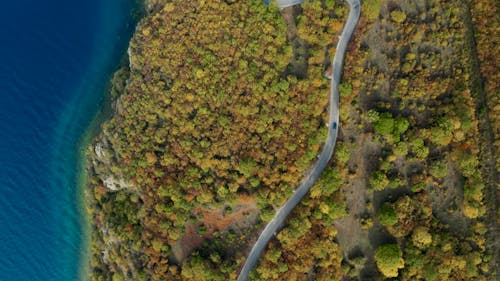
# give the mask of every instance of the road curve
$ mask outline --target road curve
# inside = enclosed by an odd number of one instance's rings
[[[338,134],[339,122],[339,85],[341,77],[343,61],[348,43],[359,19],[360,13],[360,0],[346,0],[350,6],[349,15],[337,45],[336,51],[332,63],[333,71],[330,88],[329,105],[328,135],[325,144],[317,162],[316,162],[311,171],[294,192],[290,199],[281,207],[278,210],[274,217],[265,228],[252,248],[250,253],[238,277],[237,281],[247,281],[250,272],[263,252],[269,241],[283,223],[290,213],[308,192],[312,186],[320,176],[332,156]]]

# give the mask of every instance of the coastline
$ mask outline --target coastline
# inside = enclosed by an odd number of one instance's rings
[[[112,107],[114,100],[111,93],[113,77],[113,74],[124,66],[125,59],[129,57],[126,52],[119,61],[118,70],[112,72],[103,92],[104,98],[97,112],[88,125],[80,139],[78,146],[77,180],[77,186],[76,190],[78,211],[81,217],[82,240],[80,248],[79,266],[78,273],[78,280],[89,280],[90,272],[90,254],[92,227],[90,216],[91,212],[88,195],[89,175],[87,151],[100,131],[100,126],[114,113]]]
[[[80,262],[78,271],[79,281],[89,280],[90,274],[90,252],[93,227],[91,221],[91,207],[88,190],[89,186],[89,177],[90,177],[87,152],[100,132],[101,125],[114,114],[114,110],[112,106],[116,99],[113,96],[111,90],[112,88],[113,74],[125,66],[125,58],[128,58],[126,51],[120,60],[117,70],[111,74],[104,91],[104,100],[99,106],[98,112],[91,120],[80,140],[78,147],[77,180],[77,201],[78,211],[81,215],[82,243],[80,247]]]
[[[87,208],[86,199],[86,192],[85,192],[88,182],[87,178],[88,176],[87,170],[85,167],[87,160],[85,149],[90,142],[92,135],[90,132],[94,130],[93,128],[96,122],[93,120],[86,131],[82,138],[81,144],[79,146],[78,152],[77,179],[77,198],[78,196],[77,204],[81,219],[82,239],[80,249],[80,253],[77,277],[78,275],[78,280],[87,280],[90,272],[89,260],[90,256],[91,225]]]
[[[116,113],[116,109],[115,105],[116,99],[119,95],[114,94],[113,84],[121,81],[125,84],[123,77],[126,77],[130,70],[127,71],[126,65],[130,60],[124,60],[120,62],[121,67],[115,73],[121,72],[127,74],[120,77],[116,77],[111,73],[112,79],[107,79],[108,82],[105,91],[105,98],[104,102],[100,103],[100,109],[90,123],[90,124],[81,138],[81,144],[79,144],[79,153],[79,160],[78,175],[80,185],[78,189],[80,207],[87,217],[85,221],[81,223],[87,227],[83,228],[85,237],[82,241],[82,247],[85,247],[81,253],[83,257],[81,260],[82,265],[79,273],[81,280],[85,280],[97,274],[92,272],[89,266],[89,262],[92,257],[92,251],[96,250],[98,251],[105,248],[100,247],[92,249],[95,244],[92,244],[92,235],[96,235],[93,231],[100,232],[100,228],[92,220],[93,205],[92,200],[91,190],[93,172],[87,152],[92,151],[97,137],[101,131],[100,126]],[[145,1],[143,4],[147,5],[149,1]],[[83,194],[79,193],[83,190]],[[122,93],[120,90],[118,94]]]
[[[91,148],[94,141],[100,132],[100,126],[114,114],[113,104],[117,98],[112,96],[113,74],[127,66],[128,60],[127,52],[125,51],[120,60],[117,69],[111,74],[104,91],[104,100],[100,105],[97,113],[91,120],[80,140],[78,147],[77,185],[77,201],[78,211],[81,215],[82,243],[80,247],[80,261],[78,275],[80,281],[89,280],[90,274],[90,254],[93,226],[91,222],[91,207],[88,190],[89,186],[89,178],[91,174],[89,171],[89,167],[87,151]]]
[[[80,247],[80,252],[78,270],[78,280],[82,281],[91,279],[91,269],[90,265],[91,259],[92,233],[94,231],[91,219],[92,210],[88,191],[89,189],[89,179],[91,175],[89,167],[87,150],[91,148],[96,138],[101,131],[101,125],[113,116],[116,112],[114,105],[118,97],[113,95],[113,87],[116,73],[122,70],[129,71],[130,58],[128,54],[130,45],[130,40],[135,33],[137,26],[141,20],[147,13],[149,0],[132,0],[131,20],[134,24],[133,30],[129,35],[127,42],[123,49],[119,59],[113,68],[114,70],[110,73],[102,93],[103,99],[98,106],[97,112],[93,117],[82,135],[78,144],[77,160],[77,186],[76,190],[77,196],[77,206],[81,219],[82,239]]]

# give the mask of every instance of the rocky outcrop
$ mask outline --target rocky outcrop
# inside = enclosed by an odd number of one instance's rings
[[[116,161],[116,156],[111,146],[107,140],[107,138],[103,135],[96,143],[93,148],[92,154],[90,155],[91,165],[91,172],[102,182],[105,187],[111,191],[116,191],[124,189],[135,189],[134,185],[125,179],[124,175],[114,173],[111,168]]]

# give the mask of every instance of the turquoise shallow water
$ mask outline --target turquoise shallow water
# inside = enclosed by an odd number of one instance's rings
[[[118,66],[135,26],[135,20],[132,11],[137,8],[133,0],[53,0],[39,1],[17,0],[3,2],[0,11],[0,281],[52,281],[77,280],[85,249],[85,219],[81,206],[81,192],[78,186],[78,168],[80,141],[91,121],[101,107],[105,97],[103,93],[112,73]]]

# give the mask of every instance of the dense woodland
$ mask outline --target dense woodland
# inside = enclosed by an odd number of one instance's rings
[[[325,138],[329,84],[326,74],[348,11],[347,3],[331,0],[313,1],[279,11],[273,4],[267,6],[260,0],[217,0],[197,1],[148,1],[148,12],[139,25],[129,47],[130,64],[115,73],[112,90],[115,110],[88,151],[89,186],[87,192],[92,231],[91,280],[235,280],[246,255],[262,229],[293,191],[314,162]],[[306,198],[299,205],[273,240],[250,278],[256,280],[494,280],[498,263],[497,236],[497,173],[495,149],[499,148],[498,92],[496,67],[498,18],[495,5],[486,0],[456,1],[434,0],[365,0],[362,4],[362,16],[348,48],[341,87],[340,134],[332,161]]]

